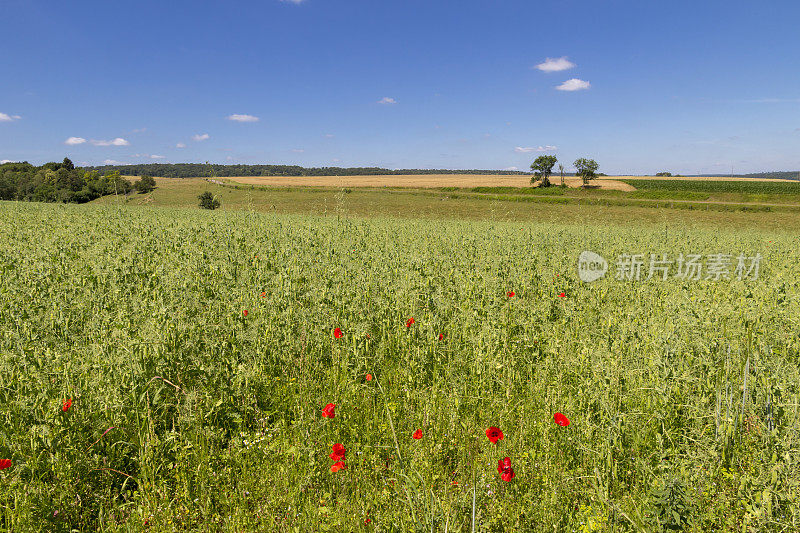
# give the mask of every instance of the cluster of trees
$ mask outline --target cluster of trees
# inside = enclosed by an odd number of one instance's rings
[[[550,155],[544,155],[538,157],[531,165],[531,169],[535,175],[531,178],[531,184],[541,180],[540,186],[547,187],[551,185],[550,178],[553,168],[557,161],[556,156]],[[591,159],[579,158],[572,163],[576,170],[575,175],[580,176],[585,187],[589,181],[603,174],[597,174],[598,163]],[[564,186],[564,170],[563,165],[559,164],[559,169],[561,177],[561,186]]]
[[[122,177],[118,171],[103,173],[97,171],[78,168],[66,157],[61,163],[51,162],[37,167],[26,162],[18,163],[7,163],[0,165],[0,200],[13,200],[74,203],[84,203],[105,195],[130,193],[134,187],[140,192],[150,192],[155,186],[155,181],[151,178],[143,178],[134,184]]]
[[[75,167],[70,159],[66,158],[60,163],[48,163],[37,167],[26,162],[18,163],[7,163],[0,166],[0,199],[51,202],[83,203],[108,194],[125,194],[131,191],[132,186],[130,182],[120,176],[118,172],[107,173],[102,175],[96,171],[89,172]]]
[[[293,165],[249,165],[235,164],[229,165],[193,163],[163,164],[147,164],[89,167],[85,169],[106,172],[118,171],[130,175],[144,175],[174,178],[209,177],[262,176],[346,176],[369,175],[397,175],[412,174],[416,175],[435,174],[527,174],[527,172],[516,171],[474,170],[411,169],[393,170],[376,167],[361,167],[353,168],[331,167],[319,167],[309,168]]]

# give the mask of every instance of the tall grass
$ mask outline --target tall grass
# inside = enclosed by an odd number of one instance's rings
[[[794,236],[689,229],[350,218],[264,215],[242,212],[4,204],[0,204],[0,412],[0,457],[14,460],[11,468],[0,471],[0,525],[8,530],[441,531],[654,531],[673,523],[696,530],[792,531],[800,524],[798,440],[798,273]],[[619,253],[762,253],[765,262],[758,281],[599,281],[588,286],[577,280],[574,262],[584,248],[613,259]],[[331,474],[328,455],[334,442],[347,447],[347,469]],[[495,466],[505,455],[512,459],[517,478],[501,482]],[[488,426],[500,426],[506,437],[493,446],[483,434]],[[335,419],[320,417],[326,403],[337,403]],[[557,410],[571,418],[568,428],[552,423]],[[421,427],[423,439],[410,438]]]

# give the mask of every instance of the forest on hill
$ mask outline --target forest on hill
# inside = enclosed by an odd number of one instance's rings
[[[76,167],[67,157],[61,163],[53,162],[38,166],[25,162],[19,163],[13,162],[0,164],[0,200],[13,200],[72,203],[84,203],[109,194],[126,194],[132,190],[131,182],[121,177],[119,172],[101,172]]]
[[[406,169],[394,170],[376,167],[356,167],[352,168],[334,167],[305,167],[293,165],[255,165],[233,164],[225,165],[217,164],[181,163],[174,164],[155,163],[151,164],[115,165],[88,167],[85,169],[103,173],[117,171],[125,175],[139,176],[143,175],[172,178],[262,176],[347,176],[370,175],[418,175],[441,174],[460,174],[505,175],[528,174],[528,172],[500,170],[455,170],[433,169]]]

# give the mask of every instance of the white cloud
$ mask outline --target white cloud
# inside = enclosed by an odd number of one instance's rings
[[[337,158],[335,158],[331,161],[336,162],[341,162],[341,159]]]
[[[10,160],[6,159],[2,159],[4,160],[0,160],[0,164],[3,164],[15,162],[15,161]]]
[[[383,97],[377,102],[378,104],[387,105],[392,105],[397,103],[397,102],[394,98],[388,97]]]
[[[566,70],[575,67],[576,65],[568,60],[567,56],[563,56],[559,58],[546,58],[546,60],[535,67],[539,70],[546,72],[554,72]]]
[[[152,159],[163,159],[167,156],[153,154],[149,156]]]
[[[140,128],[132,130],[132,133],[142,133],[146,131],[148,129],[146,128]]]
[[[227,117],[228,120],[239,122],[257,122],[261,119],[255,116],[246,114],[232,114]]]
[[[205,133],[207,134],[197,134],[193,136],[192,137],[193,140],[198,142],[206,140],[210,138],[209,134]]]
[[[298,4],[300,4],[305,0],[279,0],[286,3]]]
[[[85,139],[81,137],[69,137],[64,143],[64,144],[69,145],[77,145],[82,144],[86,142],[86,139]]]
[[[336,136],[333,134],[325,134],[324,137],[327,138],[333,138]]]
[[[116,138],[112,140],[91,140],[90,143],[96,146],[128,146],[130,143],[123,138]]]
[[[560,85],[556,87],[557,90],[566,91],[572,91],[585,90],[590,88],[591,84],[587,81],[582,80],[575,78],[567,80]]]
[[[106,165],[120,165],[124,163],[122,163],[118,161],[110,159],[107,159],[102,162]]]
[[[17,115],[9,115],[5,113],[0,113],[0,122],[8,122],[21,119],[21,116]]]
[[[517,171],[518,169],[519,168],[515,166],[511,166],[503,169],[503,170],[508,171]]]
[[[518,153],[545,152],[558,150],[556,146],[548,145],[543,146],[533,147],[515,147],[514,151]]]
[[[185,148],[187,144],[180,142],[176,144],[176,148]]]
[[[295,153],[304,153],[305,150],[303,149],[292,149],[291,151]]]

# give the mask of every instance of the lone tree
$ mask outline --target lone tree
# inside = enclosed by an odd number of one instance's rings
[[[585,188],[589,181],[594,179],[597,177],[596,172],[598,168],[598,163],[593,160],[584,158],[576,159],[573,164],[577,171],[577,175],[581,177]]]
[[[564,169],[563,165],[559,163],[558,167],[559,169],[561,180],[561,187],[565,187],[564,176]]]
[[[534,172],[534,177],[531,178],[531,184],[540,179],[541,179],[541,186],[546,187],[550,186],[549,176],[552,174],[552,169],[557,160],[556,156],[548,155],[543,155],[538,157],[537,157],[530,167]]]
[[[214,196],[211,192],[207,191],[197,197],[200,201],[199,206],[204,209],[208,209],[213,210],[220,207],[220,203],[219,199]]]
[[[140,180],[134,183],[134,187],[139,193],[144,194],[151,192],[156,186],[155,180],[151,177],[146,175],[141,175]]]

